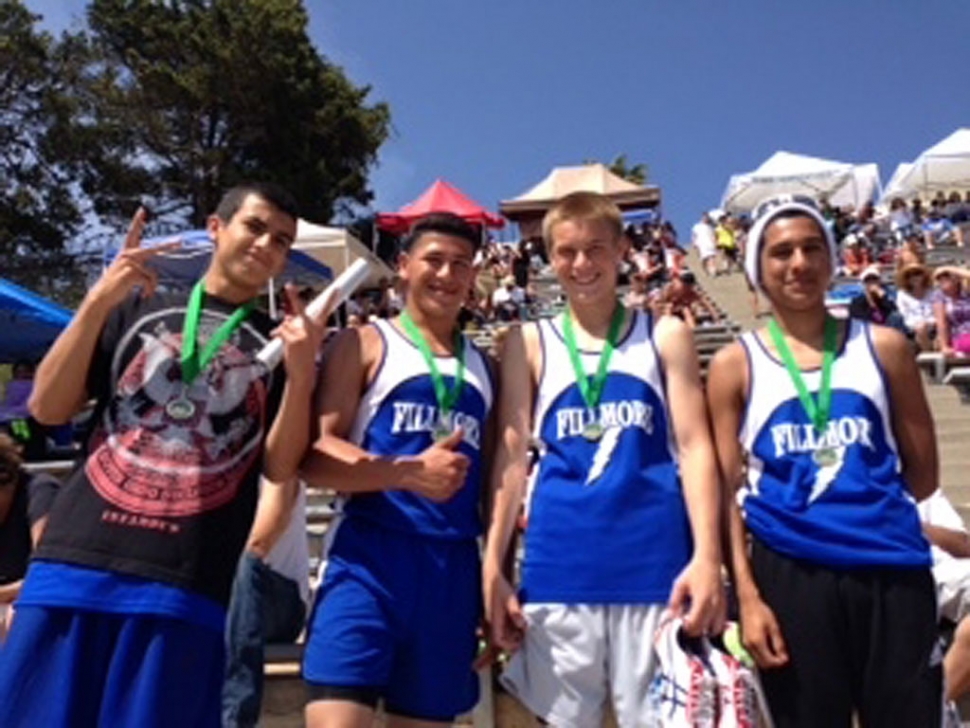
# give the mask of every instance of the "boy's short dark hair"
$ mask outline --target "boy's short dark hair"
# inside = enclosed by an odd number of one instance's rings
[[[413,224],[409,232],[402,242],[402,250],[406,252],[410,250],[424,233],[437,233],[457,237],[467,241],[477,251],[481,245],[481,233],[479,228],[455,214],[446,212],[433,212],[422,217]]]
[[[222,197],[215,211],[216,216],[226,224],[231,220],[249,195],[253,194],[265,200],[295,220],[299,218],[298,206],[293,196],[281,186],[271,182],[245,182],[231,188]]]

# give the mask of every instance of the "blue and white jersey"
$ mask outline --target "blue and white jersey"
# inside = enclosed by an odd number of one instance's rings
[[[769,548],[791,557],[837,568],[868,567],[921,567],[930,565],[929,547],[922,534],[916,507],[903,478],[892,424],[887,381],[872,344],[870,324],[850,318],[845,344],[834,360],[831,373],[832,401],[829,421],[824,433],[816,434],[784,364],[769,353],[760,338],[750,331],[740,338],[748,358],[750,385],[739,440],[749,455],[746,483],[738,495],[747,529]],[[821,380],[820,368],[801,372],[809,391],[816,396]],[[834,463],[817,464],[812,453],[822,448],[834,450]]]
[[[481,451],[487,418],[493,402],[493,384],[485,356],[463,336],[466,371],[459,400],[443,420],[453,429],[462,428],[465,437],[458,450],[471,458],[465,485],[447,502],[437,503],[411,492],[396,490],[352,495],[343,502],[342,509],[347,516],[364,518],[392,529],[445,538],[475,538],[481,533],[480,500],[482,474]],[[434,428],[442,416],[439,412],[432,379],[420,350],[400,331],[387,321],[378,320],[374,325],[383,339],[384,355],[377,374],[362,397],[348,439],[371,453],[390,456],[417,455],[432,445]],[[452,387],[459,363],[455,357],[436,357],[437,366],[448,387]]]
[[[542,449],[539,471],[530,495],[522,579],[522,598],[531,603],[654,603],[667,601],[673,581],[689,560],[692,544],[668,417],[662,369],[652,338],[652,317],[635,311],[630,329],[613,353],[600,402],[593,410],[587,409],[577,384],[559,322],[545,320],[537,323],[543,350],[543,368],[537,390],[534,434]],[[586,373],[596,372],[601,352],[580,352]],[[586,423],[595,420],[603,429],[602,437],[592,442],[581,434]]]

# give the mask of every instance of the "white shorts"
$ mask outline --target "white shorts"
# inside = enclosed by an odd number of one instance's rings
[[[571,605],[573,604],[524,604],[527,627],[522,648],[513,655],[501,678],[504,686],[533,713],[556,728],[588,728],[602,725],[607,701],[611,699],[619,728],[636,728],[647,724],[649,719],[648,690],[658,665],[652,640],[665,605]]]

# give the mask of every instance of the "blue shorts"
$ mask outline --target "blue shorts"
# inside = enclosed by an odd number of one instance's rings
[[[303,670],[312,698],[338,697],[368,703],[359,696],[381,696],[388,713],[424,720],[448,721],[474,707],[478,699],[478,681],[472,667],[477,647],[476,631],[481,613],[480,564],[476,540],[446,540],[392,531],[356,519],[344,518],[337,526],[327,558],[327,566],[310,621]]]
[[[0,650],[0,726],[43,726],[47,728],[100,728],[193,726],[219,728],[224,655],[223,638],[221,633],[175,619],[148,615],[123,615],[38,606],[18,607],[10,634]]]

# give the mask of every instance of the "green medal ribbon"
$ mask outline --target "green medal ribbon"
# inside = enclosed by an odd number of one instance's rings
[[[191,291],[183,327],[181,362],[182,378],[185,385],[190,385],[209,364],[222,346],[249,315],[255,307],[255,301],[250,301],[239,307],[232,314],[213,334],[199,356],[197,335],[204,295],[204,283],[200,279]]]
[[[832,395],[831,384],[831,371],[834,358],[837,326],[834,318],[826,316],[823,339],[823,354],[821,384],[817,396],[817,403],[809,391],[793,354],[785,339],[780,327],[773,318],[768,321],[768,331],[796,389],[803,407],[818,433],[824,434],[830,415]]]
[[[409,339],[419,350],[427,365],[432,381],[439,410],[439,416],[447,415],[457,402],[463,388],[465,373],[464,348],[461,333],[456,329],[454,333],[453,345],[458,364],[454,384],[450,389],[446,386],[444,379],[439,370],[433,353],[424,335],[411,317],[406,309],[400,315],[399,319],[407,334]]]
[[[625,308],[618,303],[612,316],[595,375],[588,375],[584,368],[576,341],[571,314],[568,307],[563,315],[563,333],[578,388],[588,409],[593,410],[599,403],[606,380],[608,365],[616,345],[619,331],[625,315]]]

